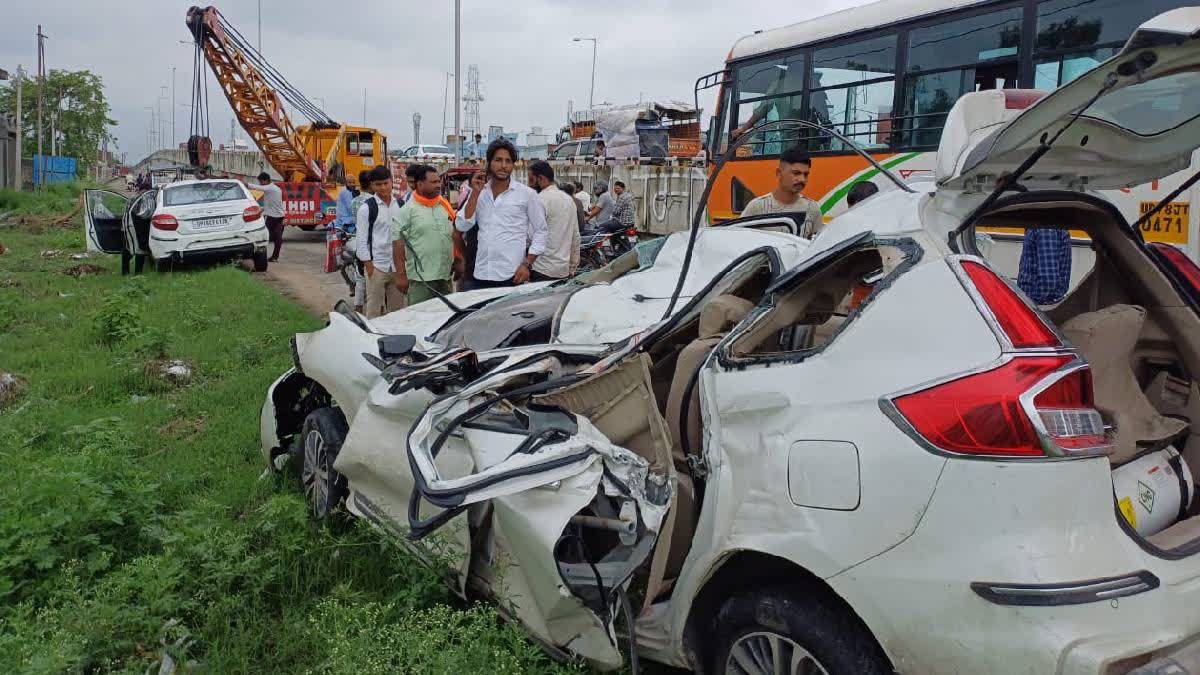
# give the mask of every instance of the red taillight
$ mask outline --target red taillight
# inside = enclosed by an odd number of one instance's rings
[[[995,318],[1001,330],[1016,349],[1044,348],[1061,348],[1063,343],[1030,306],[1008,284],[989,268],[979,263],[970,260],[961,262],[962,268]]]
[[[1161,242],[1157,242],[1147,245],[1151,250],[1158,254],[1161,260],[1171,267],[1173,271],[1177,273],[1181,280],[1190,286],[1190,290],[1194,293],[1200,294],[1200,268],[1178,248]]]
[[[261,207],[257,205],[251,205],[244,210],[242,215],[244,222],[252,222],[258,219],[262,216],[263,211]]]
[[[157,214],[152,217],[151,222],[154,228],[166,231],[173,231],[178,229],[179,223],[175,216],[168,214]]]
[[[1045,432],[1055,444],[1067,451],[1081,451],[1101,448],[1109,444],[1102,420],[1094,408],[1094,391],[1090,369],[1085,366],[1067,373],[1033,397],[1033,406],[1037,412]]]
[[[1092,455],[1106,453],[1111,449],[1099,413],[1093,409],[1090,373],[1085,367],[1058,372],[1076,359],[1072,354],[1050,356],[1018,356],[990,370],[965,376],[893,399],[892,404],[913,429],[932,445],[946,452],[965,455],[1015,457],[1042,457],[1047,455],[1043,439],[1057,448],[1058,455]]]
[[[626,230],[626,235],[632,237],[636,237],[638,233],[636,228],[635,227],[631,227]]]

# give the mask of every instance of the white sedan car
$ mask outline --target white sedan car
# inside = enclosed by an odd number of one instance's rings
[[[266,271],[268,264],[267,255],[268,236],[261,208],[243,183],[229,179],[179,181],[147,191],[133,198],[103,190],[87,189],[84,196],[87,250],[122,254],[122,272],[127,272],[132,259],[138,272],[148,258],[157,270],[166,270],[174,263],[187,260],[243,258],[253,259],[255,271]]]
[[[624,616],[643,657],[708,673],[1200,673],[1200,520],[1193,499],[1200,449],[1200,334],[1200,269],[1174,248],[1147,244],[1100,191],[1146,181],[1186,168],[1200,140],[1200,11],[1184,8],[1144,24],[1121,54],[1027,108],[1028,91],[967,94],[950,113],[938,157],[936,182],[880,193],[829,224],[811,243],[782,232],[769,244],[729,253],[725,264],[693,281],[687,263],[678,305],[643,323],[617,280],[596,276],[422,321],[427,302],[370,325],[348,311],[332,312],[327,328],[294,338],[294,366],[270,388],[261,419],[263,452],[276,469],[293,457],[315,515],[324,516],[340,504],[450,566],[455,587],[488,593],[547,648],[607,668],[620,666],[626,633],[613,625]],[[1073,254],[1080,268],[1065,299],[1036,307],[1011,280],[1014,239],[999,236],[983,255],[978,228],[995,232],[1069,229],[1086,234]],[[554,305],[547,326],[525,333],[498,324],[505,317],[542,322],[544,314],[519,303],[560,288],[576,289]],[[699,230],[693,252],[730,233],[764,235],[753,229]],[[804,251],[798,264],[780,263],[789,240]],[[676,295],[660,278],[654,298]],[[491,321],[467,323],[491,306]]]
[[[444,145],[413,145],[405,149],[401,154],[401,159],[412,160],[441,160],[454,158],[454,153],[451,147]]]

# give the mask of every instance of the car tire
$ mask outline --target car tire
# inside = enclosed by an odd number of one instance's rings
[[[152,258],[153,267],[156,272],[163,273],[170,271],[172,267],[172,260],[169,258]]]
[[[332,467],[348,431],[348,425],[342,412],[338,408],[324,407],[311,412],[304,421],[299,440],[299,471],[300,485],[310,512],[315,521],[329,521],[348,493],[345,477],[337,473]]]
[[[267,271],[269,264],[267,251],[262,250],[260,251],[254,251],[252,258],[254,271],[259,272],[263,272]]]
[[[830,675],[887,675],[894,672],[886,656],[873,637],[857,617],[823,592],[794,586],[784,586],[738,593],[727,599],[720,609],[714,622],[716,639],[709,671],[714,674],[756,672],[818,673]]]
[[[318,226],[315,224],[306,224],[297,226],[303,231],[308,232],[315,230]]]

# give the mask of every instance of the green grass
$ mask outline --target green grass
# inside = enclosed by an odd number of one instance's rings
[[[81,189],[92,185],[79,182],[47,184],[43,190],[18,192],[8,188],[0,188],[0,215],[8,212],[12,214],[33,214],[44,215],[69,212],[74,208]]]
[[[52,228],[38,234],[0,226],[0,240],[9,250],[0,257],[0,372],[18,373],[28,384],[14,399],[0,399],[0,595],[0,672],[148,672],[168,650],[177,662],[198,661],[203,672],[545,672],[559,669],[488,605],[457,605],[437,577],[384,537],[359,523],[336,535],[311,523],[294,485],[263,474],[257,421],[266,386],[290,363],[286,338],[322,323],[232,265],[123,279],[114,258],[68,259],[84,245],[79,229]],[[183,359],[194,371],[190,383],[169,384],[148,365],[161,358]],[[18,198],[21,209],[69,208],[75,201],[56,187],[46,195]],[[100,264],[106,272],[74,279],[63,271],[82,262]],[[63,249],[61,256],[43,260],[40,250]],[[14,198],[0,191],[0,212]]]

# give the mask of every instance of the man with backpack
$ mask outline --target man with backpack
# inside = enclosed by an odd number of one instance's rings
[[[367,279],[364,310],[368,319],[402,308],[404,297],[394,283],[395,272],[392,229],[393,221],[399,213],[401,205],[392,195],[392,178],[390,170],[383,166],[378,166],[370,171],[367,178],[372,196],[363,203],[357,212],[356,239],[358,259],[362,261]]]

